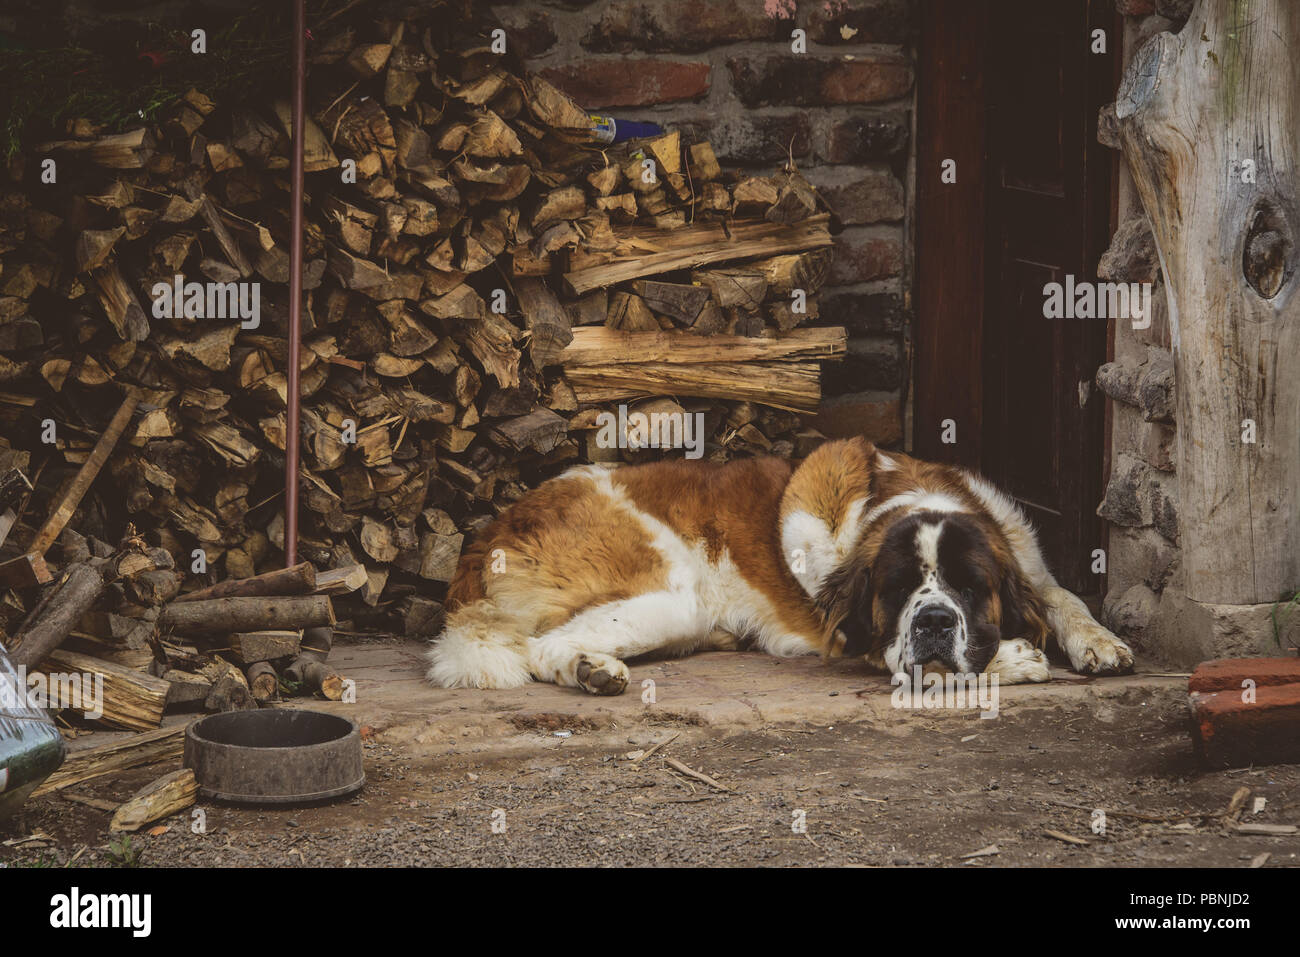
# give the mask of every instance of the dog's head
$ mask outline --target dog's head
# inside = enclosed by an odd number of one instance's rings
[[[818,598],[825,614],[846,636],[844,656],[870,654],[879,656],[891,672],[910,671],[913,666],[935,662],[954,673],[982,673],[1004,639],[1025,638],[1041,648],[1049,634],[1044,607],[1020,570],[1002,533],[992,521],[968,513],[921,511],[890,520],[871,558],[865,546],[830,577]]]

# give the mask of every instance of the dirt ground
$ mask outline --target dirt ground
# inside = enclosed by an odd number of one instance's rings
[[[1070,865],[1245,867],[1267,852],[1266,867],[1300,864],[1300,836],[1241,835],[1222,816],[1236,790],[1250,788],[1242,821],[1300,823],[1300,766],[1202,772],[1194,762],[1186,728],[1185,684],[1155,677],[1104,680],[1039,696],[1004,699],[997,720],[982,720],[975,711],[895,711],[880,686],[830,694],[841,718],[804,721],[708,722],[696,715],[667,713],[634,722],[616,711],[579,712],[593,699],[544,688],[545,702],[574,701],[568,712],[531,709],[508,715],[510,734],[485,737],[473,722],[429,724],[408,716],[364,726],[368,784],[357,796],[333,805],[250,810],[201,801],[205,833],[197,833],[191,816],[176,815],[155,835],[142,832],[110,847],[109,812],[56,794],[34,800],[0,834],[0,861],[9,866],[117,866],[774,865],[961,866]],[[155,765],[70,788],[82,800],[119,802],[170,767]],[[658,665],[665,686],[705,657]],[[776,674],[796,686],[803,675],[825,675],[780,661]],[[733,656],[743,668],[771,670],[773,658]],[[1093,833],[1094,809],[1105,810],[1105,834]],[[462,713],[474,707],[474,697],[451,699]]]

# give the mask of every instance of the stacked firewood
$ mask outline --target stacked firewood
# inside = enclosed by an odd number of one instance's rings
[[[398,18],[375,21],[359,13],[312,32],[307,158],[300,556],[320,570],[345,570],[359,586],[339,603],[340,629],[430,632],[465,539],[538,482],[574,464],[680,454],[610,439],[605,414],[626,405],[619,430],[638,412],[703,419],[702,454],[715,459],[751,453],[804,454],[819,437],[800,420],[819,403],[819,362],[844,353],[844,330],[817,327],[817,291],[829,268],[830,217],[806,179],[793,167],[767,177],[722,170],[708,142],[685,142],[677,131],[615,145],[596,142],[588,114],[546,81],[521,74],[465,26]],[[109,413],[129,390],[140,406],[70,528],[112,542],[130,520],[153,549],[173,559],[155,562],[159,635],[185,648],[214,633],[181,613],[195,589],[265,573],[283,564],[290,111],[287,102],[228,105],[193,89],[156,124],[109,133],[84,120],[11,160],[0,198],[0,469],[39,467],[37,503],[86,458]],[[302,648],[315,625],[298,618],[282,643]],[[119,641],[108,620],[89,630],[97,640]],[[226,626],[217,637],[233,642],[241,629]],[[10,595],[27,612],[33,595]]]

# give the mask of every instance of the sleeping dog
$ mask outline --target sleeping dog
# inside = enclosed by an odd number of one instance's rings
[[[738,641],[775,655],[865,656],[869,663],[892,673],[927,667],[964,674],[995,673],[1002,684],[1048,681],[1046,643],[1053,638],[1076,671],[1093,675],[1131,670],[1133,657],[1127,645],[1095,621],[1080,599],[1057,585],[1045,563],[1031,527],[1010,498],[970,472],[877,449],[863,438],[824,443],[799,465],[770,456],[719,464],[676,460],[618,468],[582,466],[546,482],[503,512],[464,553],[449,589],[446,624],[429,653],[428,680],[443,687],[510,688],[541,680],[605,695],[622,693],[630,678],[625,658],[737,647]]]

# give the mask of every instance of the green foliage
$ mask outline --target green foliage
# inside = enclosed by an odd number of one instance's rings
[[[110,841],[108,845],[108,854],[111,862],[117,866],[130,868],[139,866],[141,862],[141,848],[133,844],[129,835],[124,834]]]
[[[165,61],[154,70],[135,48],[107,53],[71,46],[36,49],[0,48],[0,146],[7,161],[27,138],[62,135],[61,124],[69,118],[85,118],[115,133],[140,120],[151,122],[193,87],[218,102],[265,101],[289,91],[291,83],[291,31],[286,4],[259,4],[254,10],[207,34],[205,54],[192,53],[189,33],[139,27],[144,47],[168,54]],[[308,22],[344,5],[342,0],[316,0],[308,3]]]

